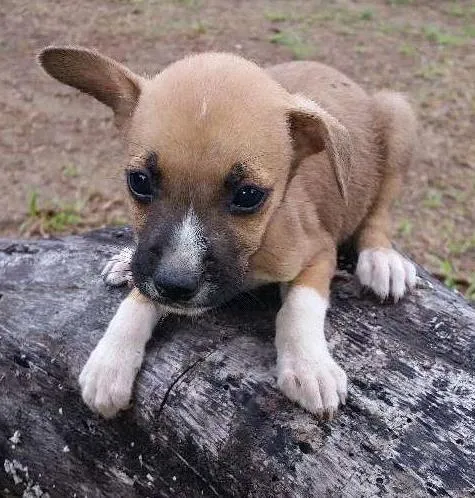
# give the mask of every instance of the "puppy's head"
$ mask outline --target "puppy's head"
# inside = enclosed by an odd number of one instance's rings
[[[135,285],[145,294],[177,312],[188,313],[220,304],[239,292],[251,270],[249,258],[259,250],[267,227],[285,195],[286,187],[302,158],[325,149],[334,168],[335,179],[344,197],[349,163],[348,138],[345,129],[315,103],[287,92],[255,64],[233,55],[209,53],[189,57],[173,64],[152,79],[140,77],[115,61],[87,49],[49,47],[40,54],[40,62],[46,71],[59,80],[90,94],[113,109],[117,125],[122,129],[128,149],[125,177],[130,196],[133,222],[138,236],[138,245],[132,264]]]

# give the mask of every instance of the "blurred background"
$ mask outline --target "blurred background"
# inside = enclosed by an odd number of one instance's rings
[[[416,107],[421,126],[419,158],[394,209],[394,238],[398,245],[452,287],[475,300],[475,5],[473,1],[423,0],[336,1],[206,0],[51,0],[41,1],[1,0],[0,11],[0,236],[23,237],[72,233],[111,224],[124,224],[128,221],[122,173],[122,149],[108,109],[90,98],[47,77],[35,63],[35,53],[47,44],[79,44],[94,47],[140,73],[154,74],[185,54],[209,50],[233,51],[264,65],[296,59],[313,59],[335,66],[371,91],[387,87],[407,93]]]

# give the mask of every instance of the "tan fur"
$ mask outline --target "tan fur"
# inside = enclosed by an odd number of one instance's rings
[[[298,92],[316,101],[343,124],[350,133],[352,144],[352,162],[348,182],[348,206],[338,195],[338,191],[332,179],[328,159],[324,153],[308,157],[300,165],[298,175],[293,179],[284,202],[286,206],[278,212],[271,222],[264,241],[263,250],[254,256],[254,261],[259,271],[284,274],[286,279],[293,278],[322,250],[328,250],[330,238],[335,246],[359,232],[358,247],[362,249],[369,247],[390,247],[389,236],[389,206],[399,190],[403,173],[411,163],[416,136],[416,122],[410,107],[401,95],[390,92],[382,92],[371,97],[352,81],[334,69],[314,62],[293,62],[272,67],[267,71],[290,92]],[[291,229],[293,235],[285,236]],[[294,243],[295,239],[299,241],[298,247]]]
[[[354,237],[360,255],[356,272],[361,281],[383,299],[391,295],[396,301],[415,284],[415,268],[391,249],[389,208],[400,187],[404,171],[412,164],[416,140],[416,123],[411,108],[401,95],[386,91],[371,96],[339,71],[315,62],[292,62],[265,69],[231,54],[207,53],[179,60],[151,79],[139,77],[115,61],[84,48],[49,48],[40,54],[41,65],[54,77],[89,94],[111,107],[128,147],[127,169],[149,171],[149,157],[157,167],[156,196],[149,195],[150,202],[131,201],[131,212],[139,243],[136,251],[139,280],[153,277],[160,262],[161,247],[168,219],[191,212],[207,235],[195,235],[212,255],[203,267],[218,284],[207,289],[209,302],[199,303],[194,311],[217,305],[220,296],[268,282],[282,282],[291,284],[277,320],[278,384],[287,396],[319,416],[333,414],[346,397],[346,375],[332,359],[325,342],[324,325],[331,279],[335,270],[338,245]],[[118,364],[110,366],[100,344],[82,374],[83,397],[90,406],[109,417],[127,406],[134,377],[125,375],[121,387],[123,394],[118,401],[108,405],[110,385],[102,380],[117,368],[124,355],[118,342],[114,357]],[[160,315],[147,302],[146,294],[160,305],[164,304],[134,278],[139,291],[134,289],[104,337],[128,337],[122,328],[136,325],[127,313],[141,312],[146,329],[138,328],[142,349]],[[232,210],[229,180],[239,168],[239,185],[252,185],[270,194],[256,212],[243,214]],[[211,274],[218,254],[220,267]],[[178,308],[164,306],[165,313]]]
[[[298,285],[315,289],[321,296],[327,299],[329,298],[330,289],[329,285],[334,273],[336,265],[336,255],[335,250],[330,249],[320,251],[309,264],[307,268],[303,270],[293,282],[293,285]]]
[[[406,100],[399,94],[388,92],[379,92],[372,98],[375,102],[375,119],[383,144],[384,174],[378,192],[377,198],[366,217],[359,230],[358,237],[358,250],[376,247],[382,247],[387,248],[391,247],[390,236],[390,223],[389,208],[400,189],[404,174],[412,163],[416,140],[416,133],[417,125],[414,114]]]
[[[410,107],[400,95],[384,91],[371,97],[351,80],[333,68],[314,62],[292,62],[268,68],[267,75],[255,65],[236,56],[211,53],[180,60],[152,79],[140,78],[116,62],[92,51],[69,48],[61,49],[49,48],[41,56],[41,63],[54,77],[91,94],[114,109],[120,126],[125,129],[130,155],[129,163],[142,160],[146,151],[159,150],[160,167],[166,171],[165,180],[171,188],[186,190],[200,182],[209,188],[202,197],[211,202],[231,166],[238,161],[245,162],[251,171],[250,179],[274,188],[270,206],[255,220],[235,218],[236,230],[251,256],[250,265],[257,279],[287,281],[295,278],[329,242],[322,244],[322,233],[336,245],[358,231],[360,248],[389,245],[389,205],[399,189],[402,172],[411,161],[415,137],[415,121]],[[336,123],[336,140],[328,142],[320,126],[332,120]],[[132,209],[138,230],[143,225],[147,215],[146,208],[134,205]],[[305,97],[318,104],[324,114],[321,123],[305,105]],[[335,167],[331,161],[337,154],[351,155],[350,159],[340,159]],[[292,126],[294,150],[289,139],[289,120]],[[296,171],[288,171],[291,161]],[[336,150],[329,150],[333,142]],[[343,171],[335,171],[340,164]]]
[[[248,263],[251,278],[260,281],[293,281],[322,253],[334,254],[336,246],[356,234],[358,248],[389,247],[389,205],[399,189],[403,172],[411,162],[416,134],[415,118],[403,96],[389,92],[382,92],[371,97],[355,83],[333,68],[314,62],[293,62],[271,67],[265,72],[253,63],[229,54],[207,53],[177,61],[152,79],[141,78],[111,59],[86,49],[54,48],[45,49],[39,59],[46,70],[56,78],[91,94],[114,110],[119,126],[123,129],[129,150],[129,164],[141,164],[148,150],[158,151],[164,187],[175,192],[177,199],[187,197],[200,184],[201,196],[193,195],[193,204],[204,210],[220,199],[222,184],[232,165],[238,162],[246,163],[249,180],[274,189],[271,198],[259,214],[248,217],[234,217],[232,224]],[[139,232],[147,220],[148,208],[132,202],[133,219]]]
[[[40,62],[50,75],[62,82],[92,95],[100,101],[114,110],[117,125],[121,127],[133,111],[139,98],[141,84],[143,80],[128,69],[114,60],[101,54],[94,50],[80,49],[73,47],[48,47],[42,51],[39,57]]]

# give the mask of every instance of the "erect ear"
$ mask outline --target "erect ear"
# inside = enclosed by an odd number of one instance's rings
[[[290,131],[294,143],[295,161],[299,162],[308,156],[325,150],[333,169],[338,188],[344,200],[348,203],[347,192],[347,186],[351,169],[351,139],[348,131],[340,122],[312,100],[296,95],[293,100],[294,106],[288,112]]]
[[[132,113],[139,99],[143,79],[116,61],[93,50],[80,47],[57,47],[51,46],[42,50],[38,57],[39,62],[46,72],[59,81],[91,95],[101,102],[110,107],[114,111],[117,125],[120,126]]]

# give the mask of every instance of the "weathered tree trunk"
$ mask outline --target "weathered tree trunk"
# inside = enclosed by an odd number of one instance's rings
[[[348,373],[350,382],[348,403],[334,422],[321,423],[285,399],[277,390],[274,378],[274,317],[280,303],[275,288],[242,297],[219,311],[191,320],[183,318],[169,319],[156,329],[135,388],[133,409],[108,422],[91,413],[81,401],[76,378],[126,291],[106,289],[99,276],[104,261],[131,238],[128,231],[108,230],[56,240],[22,241],[0,240],[0,494],[61,497],[210,496],[296,497],[449,496],[462,497],[475,495],[475,311],[468,303],[423,273],[424,286],[398,304],[380,304],[370,296],[360,296],[353,279],[336,278],[327,328],[336,358]]]

